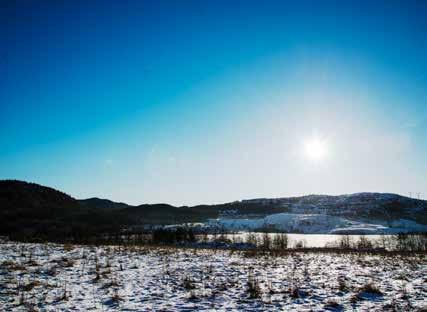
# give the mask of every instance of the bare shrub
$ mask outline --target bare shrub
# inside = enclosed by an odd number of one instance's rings
[[[304,240],[299,240],[295,242],[294,247],[297,248],[303,248],[305,247],[305,243]]]
[[[348,291],[349,289],[349,288],[346,282],[345,278],[341,277],[339,277],[338,280],[338,289],[342,292]]]
[[[281,234],[276,234],[273,239],[273,245],[275,249],[280,250],[286,249],[288,246],[288,237],[286,234],[280,233]]]
[[[4,267],[8,268],[11,271],[24,271],[26,270],[26,266],[23,265],[15,262],[11,260],[4,260],[1,266]]]
[[[251,232],[249,232],[246,237],[246,243],[252,245],[256,246],[257,244],[257,238],[255,234]]]
[[[393,237],[395,238],[394,239],[395,243],[397,249],[401,251],[422,251],[427,249],[427,238],[426,234],[422,235],[418,234],[411,234],[401,233]]]
[[[58,301],[64,301],[68,300],[67,290],[67,286],[65,282],[64,282],[61,295],[55,300]]]
[[[338,303],[339,302],[333,299],[329,299],[324,306],[326,310],[327,309],[330,309],[337,310],[341,308],[341,305]]]
[[[116,304],[119,304],[121,300],[122,302],[123,300],[123,299],[119,294],[118,289],[114,289],[114,292],[111,298],[111,301]]]
[[[341,236],[338,242],[339,247],[343,249],[350,249],[352,245],[351,239],[349,235],[344,235],[342,236]]]
[[[266,250],[272,249],[271,248],[271,242],[272,244],[271,238],[269,233],[265,232],[264,232],[262,236],[262,248]]]
[[[75,247],[71,244],[68,243],[63,246],[64,251],[72,251]]]
[[[365,235],[361,235],[359,238],[359,240],[357,242],[357,248],[359,249],[363,249],[365,250],[374,248],[372,243]]]
[[[383,294],[378,287],[371,282],[364,285],[359,289],[359,293],[363,292],[382,296]]]
[[[196,295],[195,291],[192,290],[190,291],[189,300],[197,300],[198,298],[197,293]]]
[[[73,267],[75,263],[75,261],[71,259],[65,258],[67,257],[63,257],[58,261],[59,260],[55,260],[52,262],[56,262],[62,267]]]
[[[249,298],[253,298],[252,299],[261,297],[261,290],[258,279],[253,275],[251,271],[250,271],[248,275],[247,287],[247,291],[249,295]]]
[[[18,301],[18,305],[24,305],[26,303],[25,298],[25,296],[23,292],[20,292],[19,298]]]
[[[195,289],[196,288],[194,283],[189,277],[185,277],[182,284],[183,287],[188,290],[193,289]]]
[[[45,275],[46,273],[47,275],[52,277],[56,276],[58,272],[57,271],[57,267],[54,265],[52,266],[45,271]]]
[[[297,286],[294,286],[289,289],[290,297],[294,299],[307,297],[309,294],[308,292],[301,289]]]
[[[41,282],[36,280],[30,282],[29,283],[22,286],[22,290],[25,291],[31,291],[34,287],[42,285],[41,284]]]
[[[7,267],[12,266],[16,263],[14,261],[10,260],[4,260],[1,265],[3,267]]]

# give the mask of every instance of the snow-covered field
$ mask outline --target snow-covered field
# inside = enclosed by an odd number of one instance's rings
[[[344,311],[417,311],[427,306],[427,255],[380,255],[295,252],[278,256],[254,254],[250,251],[240,252],[225,250],[202,250],[144,247],[139,248],[72,246],[49,244],[24,244],[11,242],[0,244],[0,311],[110,311],[114,310],[129,311],[319,311],[327,310]]]

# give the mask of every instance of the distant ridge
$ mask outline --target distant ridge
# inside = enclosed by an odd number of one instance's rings
[[[90,207],[100,209],[121,209],[126,208],[131,206],[121,202],[116,202],[106,199],[101,199],[96,197],[92,197],[94,198],[91,198],[79,200],[80,204]]]
[[[60,191],[33,183],[15,180],[0,180],[0,235],[51,235],[55,232],[58,237],[62,237],[76,233],[91,231],[100,233],[104,231],[116,231],[130,226],[186,223],[191,222],[202,222],[231,214],[242,218],[263,217],[274,214],[282,213],[305,214],[320,214],[334,216],[356,221],[377,220],[382,224],[390,224],[404,220],[421,224],[427,225],[427,201],[410,198],[395,194],[383,193],[360,193],[336,196],[326,195],[309,195],[297,197],[279,198],[263,198],[244,200],[214,205],[199,205],[191,207],[186,206],[178,207],[166,204],[145,204],[137,206],[132,206],[106,199],[94,198],[78,200]]]

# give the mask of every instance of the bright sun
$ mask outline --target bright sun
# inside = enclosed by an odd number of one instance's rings
[[[313,138],[305,142],[304,147],[304,152],[306,157],[311,160],[315,161],[319,161],[323,159],[327,156],[328,151],[328,147],[326,142],[318,138]]]

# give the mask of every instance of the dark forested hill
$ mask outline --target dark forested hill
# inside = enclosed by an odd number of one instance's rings
[[[0,235],[9,235],[15,238],[36,238],[42,240],[61,240],[65,238],[82,236],[100,230],[109,230],[121,226],[124,220],[113,217],[109,212],[99,211],[86,205],[82,205],[79,201],[64,193],[54,189],[36,184],[13,180],[0,180]]]
[[[2,219],[37,218],[42,219],[59,217],[75,213],[81,211],[81,206],[78,201],[66,194],[51,188],[42,186],[34,183],[29,183],[21,181],[11,180],[4,180],[0,182],[0,211]]]

